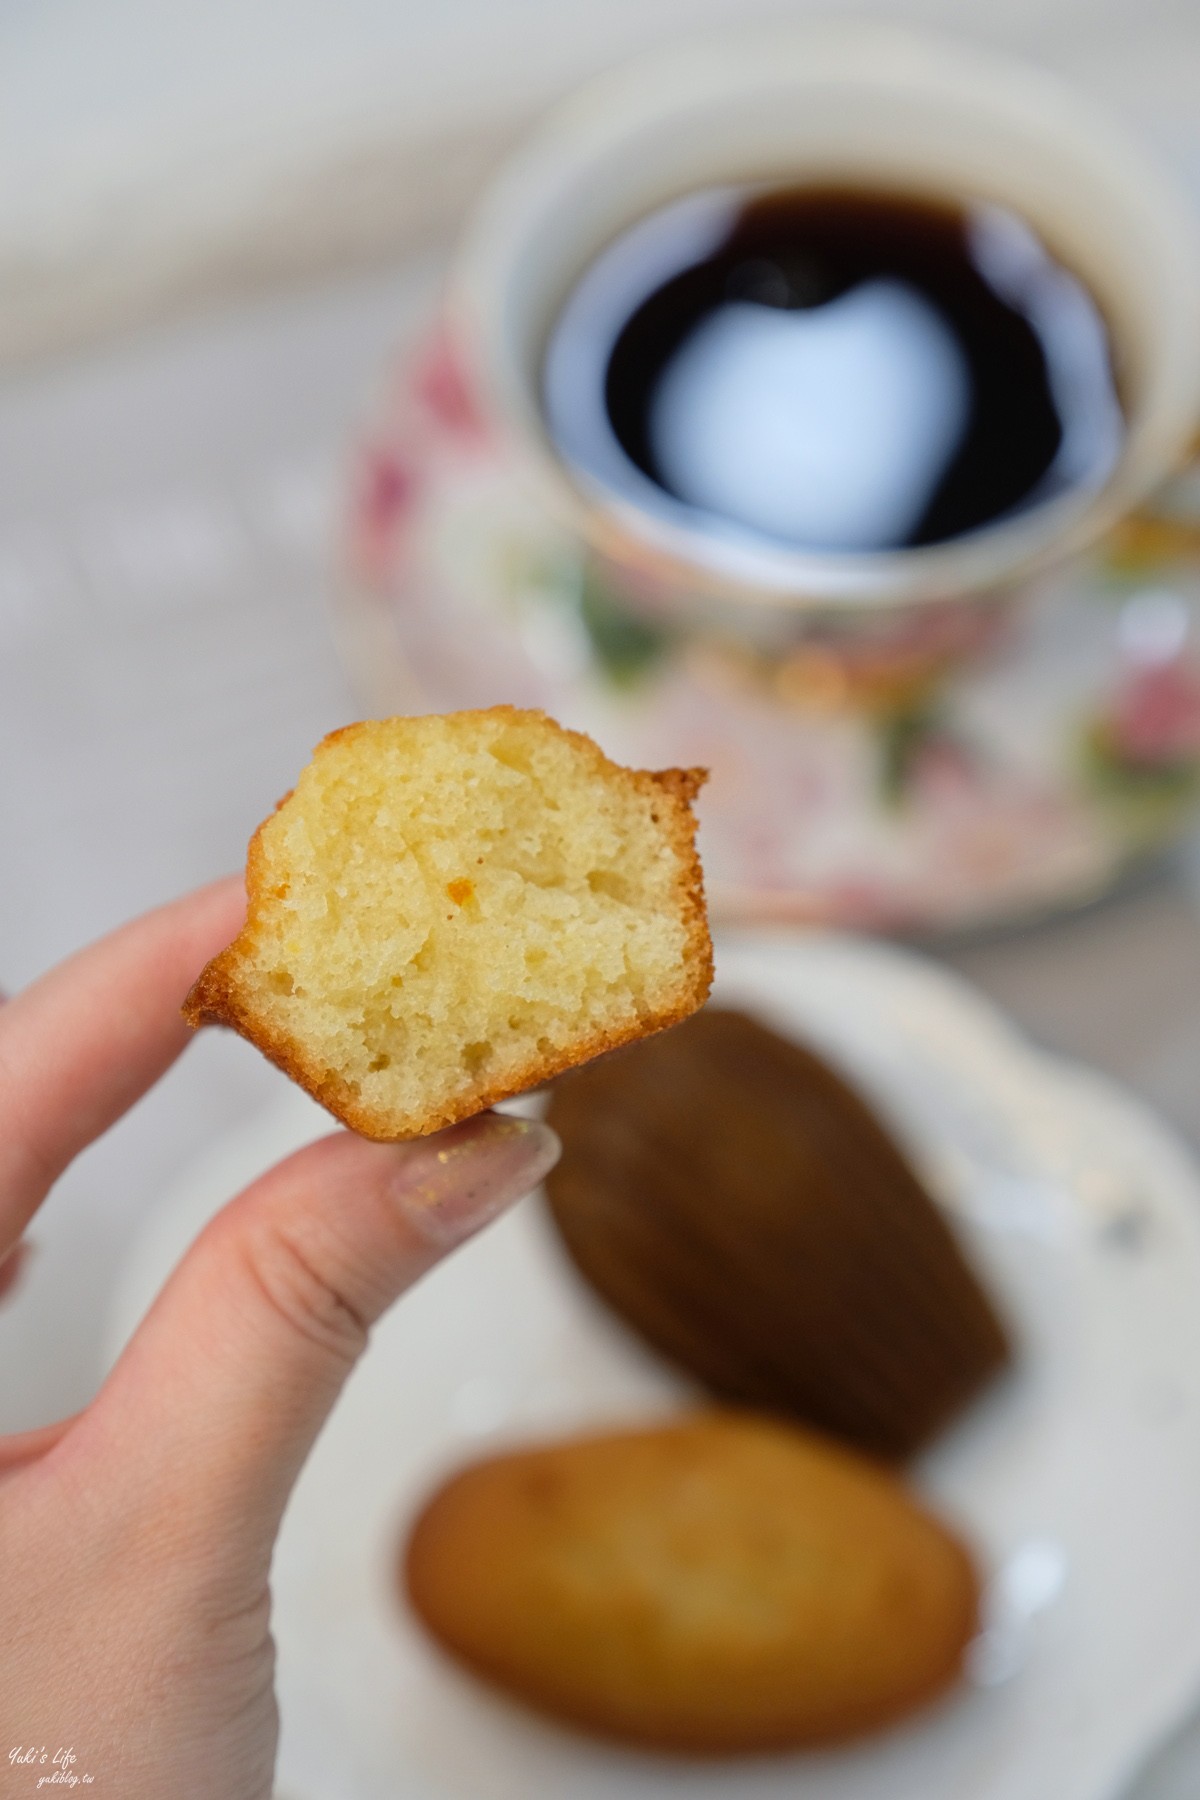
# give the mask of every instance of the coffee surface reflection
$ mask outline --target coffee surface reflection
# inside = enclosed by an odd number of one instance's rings
[[[630,226],[593,261],[564,305],[546,346],[542,388],[548,427],[564,458],[586,479],[640,506],[724,537],[812,551],[882,552],[954,539],[1070,491],[1100,487],[1120,455],[1124,426],[1106,321],[1091,293],[1017,214],[991,204],[956,204],[867,191],[802,188],[764,192],[722,188],[689,195]]]

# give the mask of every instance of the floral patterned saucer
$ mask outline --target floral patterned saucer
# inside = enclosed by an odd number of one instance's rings
[[[829,921],[877,930],[948,928],[992,922],[1095,897],[1136,859],[1180,833],[1200,802],[1200,469],[1184,472],[1086,555],[995,603],[949,603],[852,618],[850,625],[797,617],[767,642],[733,634],[719,621],[655,608],[652,583],[636,593],[531,495],[480,413],[440,330],[399,368],[360,450],[352,484],[338,620],[344,654],[369,706],[379,711],[441,709],[506,702],[540,707],[592,734],[612,756],[644,766],[707,765],[712,776],[701,803],[701,845],[712,902],[720,917]]]

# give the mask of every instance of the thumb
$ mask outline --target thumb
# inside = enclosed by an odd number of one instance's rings
[[[132,1505],[168,1554],[199,1542],[222,1553],[227,1575],[249,1558],[248,1574],[265,1567],[288,1494],[377,1317],[443,1256],[539,1182],[558,1158],[559,1142],[549,1127],[531,1121],[487,1113],[430,1138],[386,1146],[340,1132],[304,1149],[265,1175],[217,1215],[190,1250],[122,1356],[96,1402],[72,1430],[71,1455],[86,1455],[89,1444],[111,1471],[117,1450]]]

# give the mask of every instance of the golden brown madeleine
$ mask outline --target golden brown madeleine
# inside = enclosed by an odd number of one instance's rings
[[[435,1637],[471,1668],[532,1706],[589,1730],[664,1750],[709,1755],[778,1750],[866,1733],[929,1701],[955,1681],[977,1617],[977,1579],[965,1548],[878,1465],[808,1432],[750,1415],[714,1412],[655,1428],[582,1438],[480,1461],[454,1477],[430,1500],[410,1533],[403,1573],[411,1603]]]
[[[583,1274],[646,1340],[701,1380],[721,1399],[798,1417],[880,1456],[906,1457],[943,1427],[1003,1365],[1009,1353],[1005,1333],[943,1216],[871,1111],[823,1061],[739,1013],[708,1008],[666,1037],[635,1047],[556,1084],[547,1117],[564,1142],[563,1158],[547,1180],[546,1193],[566,1246]]]
[[[712,961],[691,805],[705,771],[632,772],[609,761],[589,738],[564,730],[542,713],[499,707],[486,711],[367,721],[326,737],[294,788],[252,839],[247,864],[248,915],[240,937],[206,967],[184,1006],[189,1022],[231,1024],[354,1130],[378,1139],[407,1138],[442,1128],[612,1047],[675,1023],[703,1003],[711,981]]]

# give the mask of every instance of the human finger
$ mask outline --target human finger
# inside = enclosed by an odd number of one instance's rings
[[[263,1177],[221,1213],[201,1235],[139,1328],[98,1399],[62,1448],[73,1457],[93,1455],[114,1467],[113,1446],[120,1446],[122,1476],[133,1488],[132,1504],[164,1522],[173,1551],[216,1541],[263,1569],[291,1486],[376,1320],[394,1299],[451,1250],[541,1180],[558,1156],[558,1140],[546,1125],[487,1113],[430,1138],[386,1146],[340,1132],[304,1149]]]
[[[117,1119],[162,1074],[188,1041],[190,1032],[180,1016],[181,1001],[205,961],[235,935],[245,912],[241,880],[229,877],[141,917],[68,959],[0,1007],[0,1258],[16,1243],[34,1211],[68,1163]]]
[[[15,1288],[26,1269],[32,1253],[32,1245],[26,1241],[20,1241],[6,1254],[0,1258],[0,1301],[4,1300]]]

